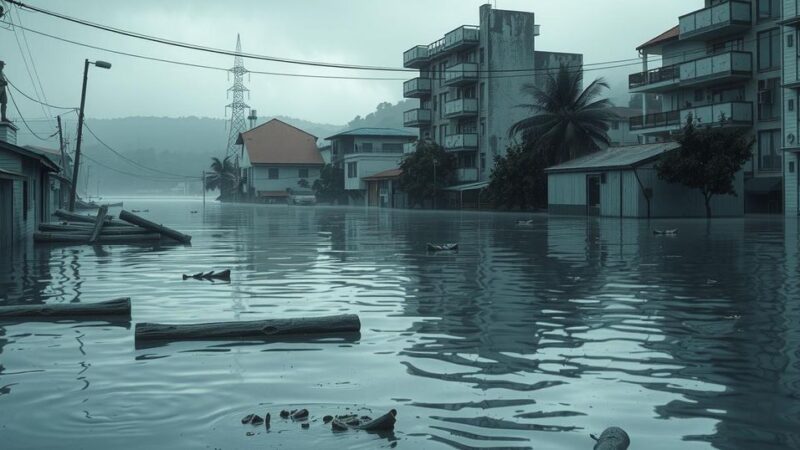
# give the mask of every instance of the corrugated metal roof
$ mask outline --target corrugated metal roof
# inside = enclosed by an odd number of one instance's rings
[[[636,50],[640,50],[649,47],[662,44],[670,40],[677,39],[680,34],[679,26],[676,26],[668,30],[652,39],[636,48]]]
[[[613,147],[555,166],[546,169],[546,172],[578,172],[604,169],[627,168],[632,168],[650,161],[657,158],[664,153],[678,148],[680,144],[673,142],[647,144],[617,147]]]
[[[449,191],[461,192],[465,191],[483,189],[489,186],[489,181],[479,181],[481,182],[476,182],[465,184],[447,187],[442,190]]]
[[[325,140],[330,140],[338,137],[349,136],[359,136],[382,137],[402,137],[415,139],[417,136],[416,134],[402,129],[390,128],[368,128],[358,128],[344,131],[329,137]]]
[[[395,168],[384,171],[362,178],[362,179],[366,181],[373,180],[381,180],[399,178],[402,174],[402,169],[398,168]]]
[[[302,130],[277,119],[273,119],[255,128],[240,134],[237,144],[243,143],[251,164],[300,165],[323,165],[324,161],[316,144],[316,137]]]

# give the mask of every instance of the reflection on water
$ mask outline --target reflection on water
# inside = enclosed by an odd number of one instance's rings
[[[91,302],[122,296],[133,297],[133,322],[191,322],[356,313],[363,323],[360,337],[272,342],[182,342],[136,349],[130,322],[0,322],[0,437],[12,448],[235,448],[270,447],[369,448],[399,446],[475,448],[489,447],[567,449],[590,448],[588,434],[616,424],[628,430],[637,449],[779,449],[800,447],[800,323],[797,222],[778,219],[655,222],[537,217],[532,227],[515,227],[516,215],[219,205],[210,203],[197,215],[198,202],[126,200],[126,208],[150,208],[149,216],[193,235],[193,246],[22,247],[0,256],[0,303]],[[308,407],[315,416],[358,409],[375,416],[395,407],[400,412],[393,436],[332,432],[317,422],[308,431],[273,418],[273,429],[248,436],[238,420],[248,412],[275,411],[288,407]],[[180,274],[232,268],[232,283],[183,281]],[[428,254],[426,242],[460,242],[458,254]],[[651,227],[680,229],[677,237],[652,236]]]

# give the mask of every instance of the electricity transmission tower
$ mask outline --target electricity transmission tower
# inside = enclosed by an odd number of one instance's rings
[[[249,97],[249,90],[245,87],[243,79],[248,72],[243,63],[243,59],[241,55],[241,44],[240,37],[237,33],[236,54],[234,61],[234,67],[228,71],[233,74],[234,82],[233,86],[228,89],[228,93],[232,93],[232,102],[225,107],[231,109],[231,113],[229,127],[229,136],[226,156],[236,156],[236,144],[239,134],[247,130],[246,111],[249,107],[244,100],[244,95],[246,91]]]

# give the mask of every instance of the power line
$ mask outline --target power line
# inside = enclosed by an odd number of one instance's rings
[[[38,72],[34,59],[34,57],[30,49],[29,43],[26,35],[23,29],[21,33],[27,50],[29,59],[40,91],[44,100],[43,104],[46,105],[49,101],[43,88]],[[22,20],[20,15],[18,11],[15,11],[17,15],[17,22],[21,24]],[[52,111],[50,111],[48,105],[48,112],[51,117],[52,115]]]
[[[40,136],[35,132],[31,128],[21,113],[19,108],[13,96],[9,91],[8,95],[11,100],[14,107],[20,119],[31,134],[38,139],[44,141],[48,141],[53,138],[55,134],[48,137],[49,138],[44,138]]]
[[[136,178],[146,179],[151,181],[164,182],[171,182],[186,181],[190,179],[199,179],[202,177],[195,177],[191,178],[187,177],[182,179],[150,176],[148,175],[130,173],[113,167],[99,161],[84,153],[81,156],[96,164],[109,170],[125,175]]]
[[[12,27],[12,31],[14,35],[22,60],[30,81],[33,87],[35,96],[41,103],[41,98],[28,63],[28,59],[25,54],[25,52],[22,47],[19,37],[15,28],[14,28],[13,18],[10,12],[8,15],[9,22]],[[40,107],[44,115],[48,117],[48,113],[40,103]]]
[[[51,108],[66,110],[74,110],[72,111],[79,109],[76,107],[65,107],[52,105],[33,98],[20,89],[9,80],[8,77],[4,77],[5,79],[15,90],[26,98],[32,101],[40,104],[45,105]],[[50,115],[45,114],[49,117],[52,117],[52,112]],[[47,119],[52,121],[52,118]]]

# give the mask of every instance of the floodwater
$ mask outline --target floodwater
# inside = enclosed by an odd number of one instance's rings
[[[615,424],[626,429],[637,449],[800,449],[800,295],[797,221],[778,218],[654,221],[536,217],[531,227],[515,226],[524,215],[208,204],[187,200],[125,200],[127,209],[150,209],[144,215],[193,235],[192,246],[25,246],[0,256],[0,304],[90,302],[130,295],[134,305],[131,322],[0,322],[0,448],[138,449],[147,448],[482,448],[591,449],[590,435]],[[342,314],[357,313],[363,322],[360,337],[276,342],[183,342],[137,349],[133,332],[136,322],[186,323]],[[393,408],[399,412],[395,432],[378,435],[359,431],[334,433],[317,419],[308,430],[277,417],[280,409],[307,407],[314,418],[353,411],[376,416]],[[183,280],[181,274],[228,268],[234,270],[230,284]],[[240,419],[248,413],[272,414],[272,430],[241,424]],[[459,253],[427,254],[428,242],[460,242]],[[679,228],[676,237],[653,236],[652,228]]]

